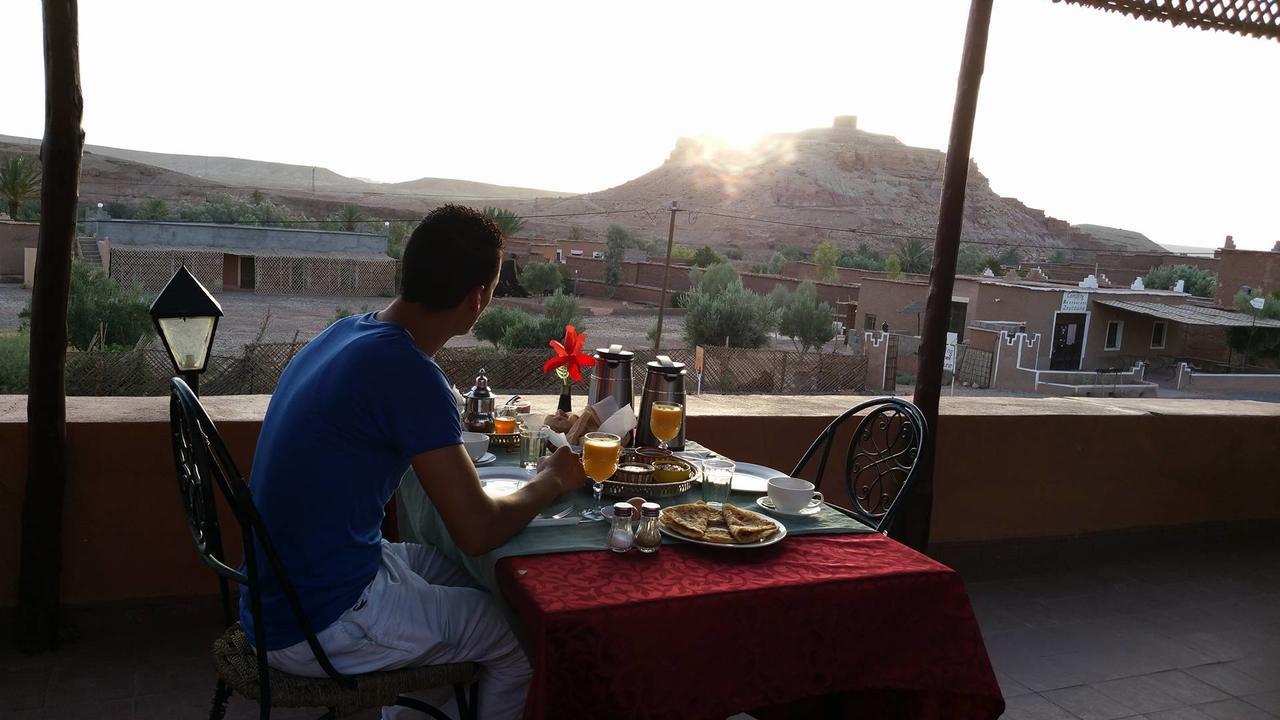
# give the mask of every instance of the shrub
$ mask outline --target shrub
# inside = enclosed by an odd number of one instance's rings
[[[24,332],[1,332],[0,337],[0,394],[16,394],[25,393],[28,387],[29,335]]]
[[[527,312],[514,308],[497,306],[488,308],[478,319],[472,329],[472,334],[479,340],[492,343],[495,347],[499,345],[510,328],[520,323],[533,320]]]
[[[839,267],[868,270],[882,270],[884,265],[884,258],[882,254],[872,249],[865,243],[859,243],[855,250],[841,250],[836,263]]]
[[[1206,270],[1190,265],[1183,264],[1153,268],[1144,278],[1144,286],[1151,289],[1171,289],[1179,279],[1184,280],[1184,290],[1193,295],[1206,298],[1213,297],[1216,289],[1217,278],[1215,274]]]
[[[137,287],[124,288],[104,273],[81,260],[73,260],[67,315],[68,342],[81,350],[88,349],[101,328],[106,333],[102,340],[104,345],[134,347],[141,339],[152,336],[154,329],[148,311],[150,302]],[[19,315],[23,328],[29,326],[31,309],[29,301]]]
[[[136,213],[136,218],[144,220],[153,220],[158,221],[167,219],[169,216],[169,208],[164,200],[156,198],[145,201],[138,209]]]
[[[730,260],[741,260],[744,258],[744,254],[742,250],[738,248],[729,248],[724,252],[725,257]]]
[[[672,260],[687,263],[691,263],[694,261],[695,255],[694,251],[687,247],[679,245],[673,246],[672,255]]]
[[[508,328],[499,344],[508,349],[522,349],[547,348],[550,340],[563,338],[564,326],[556,323],[546,318],[537,318],[526,314],[522,319]]]
[[[537,296],[544,296],[549,295],[562,287],[563,278],[559,269],[556,265],[548,262],[533,262],[526,265],[521,272],[519,278],[520,284],[531,294]]]
[[[799,285],[794,293],[789,293],[779,310],[778,328],[781,333],[790,338],[801,351],[820,348],[836,336],[832,317],[832,307],[827,303],[818,301],[816,286],[811,281],[805,281]]]
[[[693,264],[699,267],[706,268],[713,265],[726,263],[726,259],[708,246],[705,245],[696,251],[693,256]]]
[[[564,294],[559,291],[543,300],[543,310],[544,318],[549,322],[560,327],[559,335],[563,336],[563,328],[567,325],[579,325],[582,320],[578,300],[576,296]]]
[[[688,296],[685,324],[686,340],[692,345],[722,345],[727,341],[730,346],[754,348],[766,345],[773,326],[773,316],[767,300],[745,289],[738,275],[729,264],[719,264],[699,273],[695,280],[695,287]]]

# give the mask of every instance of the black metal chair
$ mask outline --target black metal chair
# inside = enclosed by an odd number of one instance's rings
[[[817,486],[825,473],[830,454],[839,431],[845,422],[867,409],[871,410],[858,424],[847,450],[845,465],[845,484],[853,515],[878,531],[887,533],[902,499],[907,493],[918,471],[917,461],[929,438],[927,425],[921,412],[913,403],[894,397],[881,397],[862,403],[845,412],[828,425],[810,446],[792,472],[793,477],[801,478],[807,464],[821,451],[813,481]]]
[[[477,668],[474,663],[435,665],[348,676],[335,670],[319,642],[276,550],[253,503],[248,488],[215,427],[195,395],[181,378],[171,379],[170,426],[179,489],[187,519],[200,559],[217,574],[226,632],[214,642],[214,659],[219,677],[210,713],[211,720],[221,720],[233,690],[259,702],[261,720],[269,720],[271,707],[325,707],[328,711],[319,720],[338,718],[364,708],[400,704],[441,720],[449,719],[436,707],[402,694],[452,686],[463,718],[476,718]],[[255,543],[260,546],[318,662],[328,677],[314,678],[291,675],[268,667]],[[213,485],[223,494],[241,529],[245,570],[234,569],[225,559]],[[230,582],[246,586],[255,623],[255,642],[251,644],[235,615]]]

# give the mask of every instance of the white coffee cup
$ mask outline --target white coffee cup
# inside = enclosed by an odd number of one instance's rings
[[[774,507],[783,512],[796,513],[807,508],[815,506],[823,502],[824,498],[821,492],[815,492],[815,485],[808,481],[796,478],[786,477],[776,477],[768,481],[768,495]]]

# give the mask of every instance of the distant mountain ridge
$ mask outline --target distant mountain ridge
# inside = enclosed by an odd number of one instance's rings
[[[656,237],[665,236],[666,214],[659,210],[674,199],[689,211],[689,222],[678,225],[677,238],[684,244],[739,248],[757,255],[795,244],[810,249],[829,236],[845,247],[861,242],[888,250],[897,235],[933,238],[946,154],[938,150],[908,146],[891,136],[857,130],[855,118],[838,118],[833,127],[770,135],[746,151],[724,146],[703,138],[681,138],[663,165],[635,179],[607,190],[540,204],[538,210],[548,213],[590,212],[638,205],[654,209],[648,217],[622,214],[596,218],[586,216],[578,223],[598,231],[612,222],[627,225]],[[1075,226],[992,191],[987,179],[972,162],[969,171],[962,242],[983,244],[995,254],[1002,248],[1019,248],[1026,260],[1047,257],[1055,251],[1160,251],[1161,247],[1140,233],[1099,226]],[[775,221],[771,223],[714,216],[713,212]],[[855,233],[796,226],[851,229]]]
[[[470,199],[503,198],[566,197],[574,193],[519,187],[505,186],[473,181],[427,177],[396,183],[378,183],[345,176],[323,167],[225,157],[176,154],[126,149],[87,144],[84,150],[95,154],[152,166],[222,185],[304,192],[372,193],[438,197],[453,196]],[[0,142],[16,145],[40,145],[38,140],[0,134]]]

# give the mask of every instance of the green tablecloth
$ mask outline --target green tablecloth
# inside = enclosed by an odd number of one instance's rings
[[[410,468],[403,476],[397,495],[397,517],[402,540],[433,545],[464,567],[486,587],[496,593],[494,566],[503,557],[580,551],[607,550],[606,539],[609,523],[602,521],[527,528],[502,546],[483,556],[472,557],[464,555],[453,543],[441,518]],[[773,516],[787,528],[788,535],[868,533],[875,531],[838,509],[825,505],[820,513],[804,518]],[[566,497],[544,514],[550,515],[572,503],[576,513],[595,504],[588,489]],[[734,504],[757,511],[755,501],[759,494],[734,492],[729,501]],[[700,500],[703,495],[696,486],[682,496],[658,501],[664,506]],[[513,466],[517,464],[518,454],[498,454],[497,466]],[[680,543],[677,539],[663,538],[665,544]],[[605,497],[605,504],[617,500]],[[738,552],[727,547],[724,552]]]

